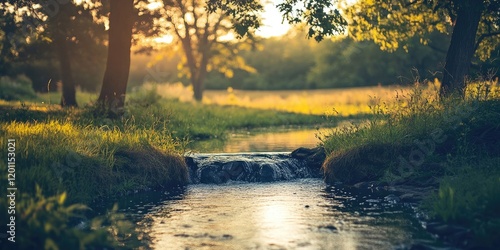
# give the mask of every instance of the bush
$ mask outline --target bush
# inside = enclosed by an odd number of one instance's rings
[[[0,99],[11,101],[19,101],[35,99],[37,97],[35,92],[32,87],[32,83],[30,79],[23,75],[19,75],[16,79],[12,79],[8,77],[0,77]]]

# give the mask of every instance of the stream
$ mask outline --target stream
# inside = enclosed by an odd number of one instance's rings
[[[315,147],[318,142],[313,130],[306,131],[287,131],[273,134],[241,135],[232,136],[226,144],[211,151],[218,152],[223,149],[226,154],[190,154],[196,164],[190,175],[198,173],[198,177],[193,177],[190,185],[166,192],[152,191],[125,196],[106,206],[110,207],[116,202],[119,206],[119,212],[125,214],[126,218],[136,225],[136,230],[139,234],[140,242],[130,242],[135,244],[139,243],[144,249],[409,249],[412,245],[437,246],[441,245],[429,234],[425,231],[419,221],[413,204],[402,203],[392,194],[384,190],[370,189],[357,189],[341,185],[328,186],[319,178],[311,178],[309,172],[299,171],[301,164],[294,161],[292,168],[287,165],[286,154],[271,153],[267,154],[262,152],[290,151],[300,146]],[[219,164],[221,169],[235,165],[233,162],[247,166],[247,170],[220,181],[204,178],[201,170],[212,168],[214,164]],[[274,169],[279,177],[288,174],[286,178],[262,179],[259,175],[265,169]],[[252,163],[253,154],[257,157],[264,157],[263,163]],[[269,139],[281,147],[276,148],[265,141]],[[307,141],[302,140],[308,132],[313,134]],[[256,176],[258,177],[240,179],[240,176]],[[298,139],[297,134],[305,135]],[[300,140],[300,145],[294,143]]]

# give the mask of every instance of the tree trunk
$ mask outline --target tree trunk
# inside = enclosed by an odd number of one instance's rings
[[[127,85],[130,67],[130,58],[132,34],[132,28],[134,20],[134,0],[110,0],[109,35],[109,39],[107,60],[103,83],[98,101],[101,105],[117,115],[121,114],[124,104]]]
[[[465,79],[469,72],[471,63],[475,50],[475,40],[478,27],[483,9],[483,0],[469,0],[459,6],[455,26],[454,26],[449,48],[447,53],[442,84],[440,90],[440,96],[445,97],[453,95],[458,95],[463,97],[465,93]]]
[[[63,107],[76,107],[78,106],[76,101],[75,86],[71,68],[71,61],[69,55],[68,45],[66,40],[66,36],[59,31],[56,31],[55,39],[55,43],[60,66],[62,85],[62,95],[60,105]]]
[[[201,102],[203,97],[203,80],[205,79],[196,79],[192,81],[193,86],[194,98],[196,101]]]

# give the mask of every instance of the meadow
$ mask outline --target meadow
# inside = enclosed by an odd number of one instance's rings
[[[297,90],[261,91],[238,90],[230,87],[226,90],[205,90],[204,95],[203,104],[225,106],[233,106],[266,110],[272,110],[305,114],[349,117],[350,116],[357,116],[371,113],[370,105],[381,102],[389,102],[399,95],[404,95],[410,92],[413,86],[395,86],[383,86],[335,89]],[[147,89],[155,89],[159,95],[167,98],[176,99],[182,102],[194,102],[192,95],[192,90],[190,86],[185,86],[180,83],[164,84],[153,84],[149,83],[143,87]],[[428,85],[436,88],[435,82]]]

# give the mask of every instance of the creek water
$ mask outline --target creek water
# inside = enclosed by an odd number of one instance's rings
[[[316,146],[321,142],[317,137],[318,133],[323,133],[329,129],[325,128],[318,129],[308,128],[304,128],[300,129],[296,128],[282,128],[270,131],[264,130],[241,131],[230,133],[227,140],[220,140],[216,139],[197,141],[190,144],[189,146],[191,150],[206,153],[230,153],[253,152],[290,152],[299,147],[307,147],[311,148]]]
[[[125,214],[126,218],[135,224],[141,240],[129,243],[139,244],[146,249],[407,249],[411,244],[437,245],[435,241],[422,227],[411,204],[401,203],[385,190],[366,189],[362,190],[340,185],[328,186],[321,179],[309,178],[272,182],[247,182],[230,180],[222,184],[193,184],[173,190],[165,191],[153,191],[126,196],[117,200],[120,212]],[[252,145],[251,140],[261,140],[248,136],[253,139],[245,140],[245,148],[249,150],[274,151],[291,151],[281,147],[277,149],[270,146]],[[289,135],[273,135],[282,138],[289,136],[294,142],[279,140],[279,145],[293,145],[291,149],[301,146],[315,146],[317,142],[304,145],[295,145],[294,131]],[[241,144],[240,137],[234,136],[237,145]],[[261,134],[257,136],[268,137]]]

